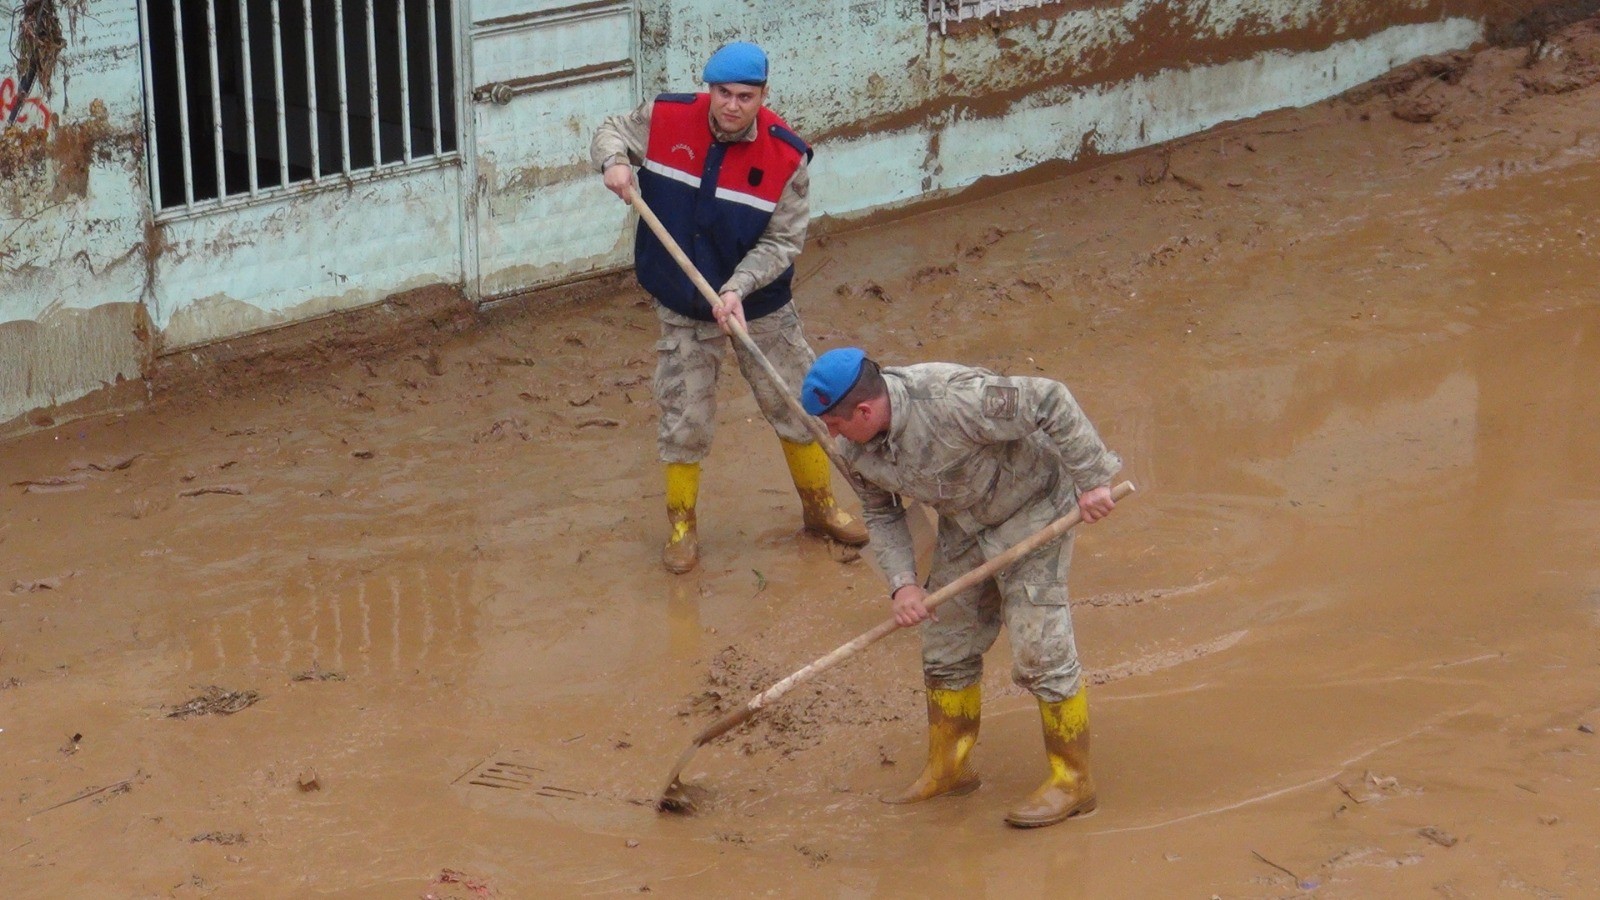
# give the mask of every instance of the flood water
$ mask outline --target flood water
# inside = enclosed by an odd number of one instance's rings
[[[0,590],[0,872],[11,896],[686,896],[1241,897],[1588,896],[1600,874],[1600,744],[1600,391],[1600,88],[1531,90],[1520,49],[1483,52],[1431,124],[1396,120],[1385,96],[1283,112],[986,198],[812,241],[798,268],[802,315],[816,349],[858,344],[888,364],[944,359],[1066,381],[1139,487],[1106,522],[1080,529],[1071,584],[1079,647],[1088,668],[1098,812],[1036,832],[1006,829],[1000,817],[1045,774],[1033,700],[1010,683],[1005,639],[989,654],[977,793],[906,808],[876,800],[916,776],[925,744],[916,638],[897,633],[694,756],[684,775],[709,797],[696,816],[661,816],[652,805],[673,762],[715,715],[880,622],[889,608],[872,565],[804,535],[777,444],[738,377],[724,377],[718,436],[701,491],[702,567],[674,578],[655,561],[665,531],[649,389],[655,319],[637,291],[580,306],[500,310],[447,344],[161,402],[137,414],[75,422],[0,446]],[[1580,23],[1532,74],[1600,72],[1600,33]],[[232,714],[170,716],[210,687],[257,696]]]

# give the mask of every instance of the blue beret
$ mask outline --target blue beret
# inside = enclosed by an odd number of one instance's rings
[[[758,86],[765,85],[768,79],[768,63],[766,54],[758,45],[746,42],[734,42],[724,46],[713,54],[704,68],[702,79],[707,84],[743,83]]]
[[[810,415],[819,416],[831,410],[855,385],[859,379],[866,356],[863,350],[856,348],[841,348],[828,351],[818,357],[805,377],[801,390],[802,405]]]

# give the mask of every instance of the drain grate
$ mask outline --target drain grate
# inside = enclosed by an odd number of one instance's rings
[[[544,770],[538,767],[506,761],[490,761],[483,764],[473,772],[468,784],[500,789],[523,790],[536,784]]]
[[[523,791],[542,797],[571,800],[592,796],[592,793],[549,784],[546,770],[542,767],[524,762],[519,762],[505,754],[496,754],[486,759],[455,780],[470,785],[499,790]]]

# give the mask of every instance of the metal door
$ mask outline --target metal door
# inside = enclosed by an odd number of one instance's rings
[[[588,144],[600,117],[632,108],[638,97],[636,73],[637,19],[635,0],[593,0],[575,3],[546,0],[473,0],[469,27],[470,98],[469,135],[473,181],[468,246],[480,299],[487,300],[627,263],[631,247],[626,229],[627,208],[607,194],[588,164]]]

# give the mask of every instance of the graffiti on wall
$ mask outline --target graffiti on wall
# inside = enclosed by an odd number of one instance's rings
[[[0,81],[0,127],[9,128],[48,130],[53,120],[53,114],[45,103],[37,97],[28,96],[26,90],[20,87],[15,79],[8,77]]]
[[[35,87],[47,95],[60,54],[65,47],[65,40],[55,0],[24,0],[21,4],[10,11],[12,31],[10,48],[18,78],[6,77],[0,84],[0,131],[15,128],[48,131],[53,121],[52,113],[43,101],[35,96]]]

